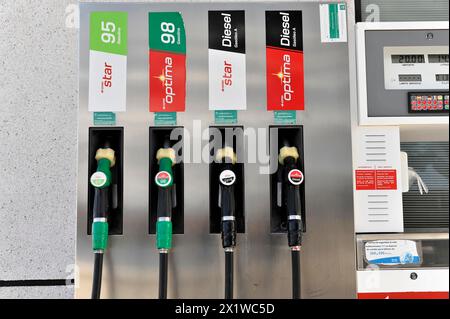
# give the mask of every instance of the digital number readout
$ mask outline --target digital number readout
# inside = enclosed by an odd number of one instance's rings
[[[449,74],[436,74],[436,81],[440,82],[442,81],[446,82],[444,81],[449,81]]]
[[[428,54],[428,59],[429,63],[449,63],[449,55],[447,54],[430,54],[429,56]]]
[[[392,63],[403,64],[426,63],[425,62],[425,57],[424,55],[420,55],[416,54],[418,55],[391,55]]]
[[[400,74],[399,77],[399,81],[402,82],[421,82],[422,80],[422,76],[419,74]]]

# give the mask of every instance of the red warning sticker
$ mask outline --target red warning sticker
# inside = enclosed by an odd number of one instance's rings
[[[356,175],[355,173],[356,179],[356,190],[375,190],[375,178],[376,178],[375,174],[375,170],[356,170]]]
[[[355,170],[356,186],[356,190],[397,190],[397,171],[393,169],[393,170]]]
[[[397,188],[397,179],[396,170],[377,170],[376,173],[376,189],[381,190],[396,190]]]

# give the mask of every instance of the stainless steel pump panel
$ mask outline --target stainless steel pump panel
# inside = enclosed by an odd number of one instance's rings
[[[149,112],[148,71],[148,12],[181,12],[186,32],[186,111],[178,114],[176,125],[184,128],[184,138],[190,138],[192,144],[199,142],[203,148],[209,141],[201,136],[216,124],[213,120],[214,113],[208,110],[208,10],[245,10],[246,28],[246,46],[247,110],[239,112],[237,125],[258,132],[256,141],[245,140],[244,183],[245,226],[238,235],[235,256],[235,298],[291,298],[291,260],[286,234],[271,230],[270,177],[259,170],[266,164],[249,160],[249,144],[259,142],[265,155],[269,155],[269,126],[274,125],[274,114],[266,110],[265,10],[301,10],[303,31],[305,111],[297,111],[297,127],[302,127],[305,181],[306,230],[302,251],[302,298],[354,298],[356,289],[355,266],[356,259],[353,223],[349,67],[347,43],[321,43],[319,2],[298,2],[206,3],[80,3],[80,38],[78,186],[77,264],[79,271],[76,293],[78,298],[89,298],[92,284],[93,258],[88,217],[88,191],[89,175],[93,168],[95,151],[102,136],[114,137],[118,169],[114,173],[122,186],[112,190],[116,200],[114,207],[123,222],[111,225],[112,234],[104,258],[102,298],[156,298],[158,287],[158,253],[150,226],[149,213],[152,197],[148,195],[152,180],[150,164],[154,151],[153,139],[158,139],[159,130],[154,129],[154,114]],[[184,201],[176,204],[184,206],[184,214],[174,227],[173,248],[169,258],[168,298],[223,298],[223,269],[224,257],[219,234],[211,231],[209,204],[209,163],[192,161],[200,156],[192,148],[183,150],[183,166],[178,166],[176,174],[182,174],[184,178],[177,180],[176,190],[184,190]],[[128,13],[128,40],[126,112],[116,112],[116,126],[98,127],[93,124],[93,113],[88,111],[89,37],[90,13],[96,11],[123,11]],[[354,12],[349,1],[349,12]]]

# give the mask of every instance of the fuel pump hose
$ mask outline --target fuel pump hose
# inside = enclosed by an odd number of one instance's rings
[[[155,177],[155,182],[158,187],[157,219],[156,228],[156,244],[160,255],[159,274],[159,299],[167,299],[168,268],[168,255],[169,251],[172,247],[172,214],[173,204],[172,200],[174,195],[173,190],[174,177],[172,167],[176,162],[175,152],[172,148],[166,147],[168,148],[160,148],[157,152],[156,157],[158,161],[159,169],[157,174]]]
[[[292,266],[292,299],[301,299],[301,286],[300,263],[300,252],[302,243],[303,223],[302,224],[301,209],[300,185],[303,181],[303,175],[297,167],[297,163],[299,156],[297,148],[295,147],[284,146],[280,149],[279,162],[282,166],[283,172],[283,191],[284,203],[286,208],[287,218],[287,228],[288,244],[291,250]]]
[[[234,168],[237,158],[232,147],[225,147],[217,151],[216,158],[216,162],[220,163],[221,167],[221,172],[219,178],[220,182],[221,216],[221,233],[222,243],[225,253],[225,299],[233,299],[234,277],[234,269],[233,265],[234,261],[234,252],[236,244],[236,233],[235,200],[235,189],[234,184],[236,181],[236,175],[234,171]]]
[[[94,299],[99,299],[101,292],[102,271],[103,265],[103,255],[107,247],[108,239],[108,225],[109,195],[109,188],[111,184],[112,176],[110,168],[115,165],[115,154],[114,150],[108,147],[97,149],[95,158],[97,161],[97,170],[91,175],[90,180],[91,185],[95,188],[94,192],[93,218],[92,229],[92,247],[95,255],[93,277],[92,293],[91,298]]]

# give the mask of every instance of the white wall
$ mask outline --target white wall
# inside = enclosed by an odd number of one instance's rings
[[[48,280],[65,279],[72,273],[75,260],[76,176],[77,107],[78,92],[77,59],[77,30],[69,18],[66,25],[66,8],[73,11],[73,7],[68,6],[75,1],[65,0],[28,1],[1,0],[0,5],[0,291],[0,298],[17,298],[30,297],[65,298],[73,296],[73,288],[64,286],[36,287],[3,287],[15,281],[24,281],[42,279]]]

